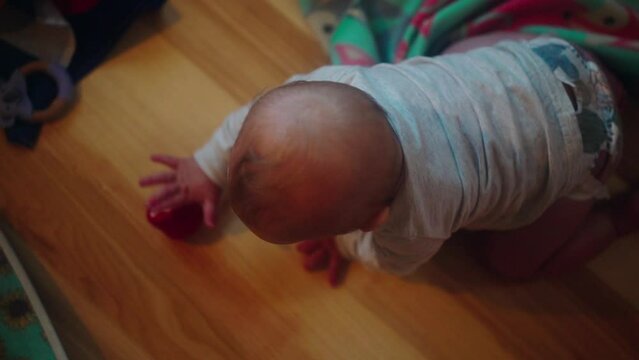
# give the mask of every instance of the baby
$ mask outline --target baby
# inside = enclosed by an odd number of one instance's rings
[[[314,268],[330,263],[330,282],[336,282],[341,256],[359,260],[370,266],[398,274],[408,274],[432,257],[450,236],[460,230],[482,230],[485,258],[490,266],[507,277],[518,278],[567,270],[593,257],[615,239],[636,230],[639,225],[639,192],[633,193],[596,207],[594,201],[608,197],[603,182],[618,165],[621,142],[621,131],[614,91],[617,82],[589,55],[557,38],[522,39],[522,35],[498,34],[464,41],[450,48],[447,55],[433,58],[417,57],[396,65],[382,64],[368,68],[353,66],[326,66],[304,76],[297,76],[230,115],[211,140],[191,158],[180,159],[160,154],[151,158],[173,169],[141,179],[141,186],[162,185],[162,189],[149,199],[148,207],[156,211],[196,201],[202,204],[207,225],[214,226],[221,189],[228,191],[232,208],[240,218],[260,239],[279,244],[302,242],[299,249],[307,255],[307,267]]]

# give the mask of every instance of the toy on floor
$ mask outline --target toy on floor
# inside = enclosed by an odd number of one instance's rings
[[[35,61],[27,64],[15,71],[7,82],[0,81],[0,127],[7,128],[13,126],[17,118],[32,123],[40,123],[57,119],[62,116],[72,103],[74,94],[72,81],[65,69],[59,65],[42,61]],[[51,102],[46,109],[35,109],[27,92],[27,84],[26,77],[36,73],[40,73],[49,77],[55,84],[57,88],[57,92],[55,97]]]
[[[170,238],[176,240],[186,240],[197,232],[203,224],[203,212],[200,204],[196,203],[193,203],[173,209],[164,210],[157,212],[153,212],[147,209],[147,218],[150,223],[163,232]]]

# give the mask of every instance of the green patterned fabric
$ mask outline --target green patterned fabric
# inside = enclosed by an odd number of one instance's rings
[[[50,326],[49,321],[45,314],[38,315],[36,309],[42,308],[22,268],[4,236],[0,232],[0,359],[41,360],[56,359],[56,356],[46,334],[41,317]],[[61,351],[62,356],[58,356],[57,359],[66,358]],[[56,337],[55,342],[59,344]]]
[[[595,53],[614,71],[634,78],[639,76],[639,21],[639,1],[635,0],[300,0],[302,11],[329,53],[332,64],[371,65],[380,62],[396,62],[415,56],[435,56],[451,44],[465,38],[497,31],[514,31],[555,36],[581,46]]]

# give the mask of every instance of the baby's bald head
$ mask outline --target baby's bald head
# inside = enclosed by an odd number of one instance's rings
[[[402,154],[401,149],[381,107],[367,94],[351,86],[332,82],[296,82],[272,90],[257,100],[251,109],[231,153],[229,169],[229,187],[232,207],[237,214],[258,236],[270,242],[285,243],[340,234],[366,227],[368,221],[389,205],[396,190],[401,171]]]

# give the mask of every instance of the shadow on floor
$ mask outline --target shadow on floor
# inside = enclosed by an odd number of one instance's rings
[[[432,260],[407,279],[407,281],[429,284],[445,290],[460,297],[468,296],[478,301],[487,308],[523,310],[530,313],[549,314],[585,314],[596,317],[611,319],[620,326],[636,330],[639,326],[639,311],[630,304],[587,268],[583,268],[568,274],[551,278],[544,278],[521,282],[505,280],[492,273],[480,263],[467,242],[473,240],[466,238],[455,238],[450,240]]]
[[[199,231],[192,237],[188,241],[189,244],[195,246],[207,246],[218,241],[225,236],[235,236],[249,231],[234,213],[231,209],[226,192],[220,202],[218,213],[218,221],[216,226],[214,229],[210,229],[203,225]]]

